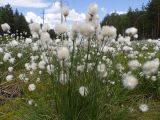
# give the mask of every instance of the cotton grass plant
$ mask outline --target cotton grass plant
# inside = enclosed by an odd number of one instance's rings
[[[29,25],[32,36],[29,38],[23,38],[21,35],[17,40],[12,37],[7,37],[7,44],[6,44],[0,48],[1,83],[7,82],[7,83],[20,81],[23,84],[20,84],[21,96],[20,100],[17,104],[17,109],[14,109],[16,117],[23,120],[110,120],[125,120],[138,118],[141,112],[149,112],[151,107],[147,104],[150,101],[159,99],[159,88],[160,84],[159,79],[160,75],[159,66],[159,55],[160,42],[157,40],[151,40],[147,43],[140,43],[134,44],[130,41],[138,38],[138,30],[134,27],[126,29],[126,36],[117,35],[117,31],[115,27],[111,26],[104,26],[101,28],[98,17],[98,6],[95,4],[91,4],[88,8],[85,22],[74,23],[70,30],[67,26],[67,18],[69,14],[69,8],[65,6],[62,11],[65,21],[55,25],[55,31],[57,35],[57,39],[51,39],[48,31],[50,28],[46,22],[42,27],[37,23],[32,23]],[[4,32],[9,32],[10,26],[6,23],[1,25]],[[3,35],[5,37],[11,35]]]

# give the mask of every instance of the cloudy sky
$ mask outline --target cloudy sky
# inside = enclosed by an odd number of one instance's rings
[[[77,21],[81,21],[85,19],[85,13],[87,9],[87,6],[91,3],[97,3],[99,7],[99,12],[100,20],[102,20],[105,15],[110,13],[114,11],[116,11],[120,14],[124,13],[129,9],[127,8],[132,7],[133,9],[137,8],[141,8],[143,4],[145,5],[147,4],[149,0],[63,0],[63,3],[68,6],[69,6],[70,10],[70,14],[68,18],[68,21],[69,23]],[[14,10],[17,9],[24,14],[28,22],[29,21],[32,19],[32,20],[39,23],[42,23],[42,13],[44,8],[45,14],[45,22],[46,22],[53,26],[56,23],[60,22],[60,5],[59,1],[61,0],[0,0],[0,6],[2,6],[9,3],[13,8]]]

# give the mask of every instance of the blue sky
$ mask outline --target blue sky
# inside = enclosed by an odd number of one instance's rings
[[[80,18],[78,19],[79,21],[81,16],[83,19],[85,13],[87,9],[87,6],[91,3],[97,3],[99,7],[99,14],[101,21],[105,15],[112,12],[113,11],[122,12],[122,13],[127,11],[129,7],[132,7],[134,9],[139,8],[140,10],[143,4],[145,5],[147,4],[149,0],[63,0],[65,5],[69,6],[72,12],[71,13],[70,19],[74,19],[74,14],[76,19],[76,17]],[[41,18],[43,9],[47,10],[54,9],[52,10],[56,9],[56,5],[53,5],[59,0],[0,0],[0,5],[4,5],[8,3],[11,4],[14,9],[18,9],[21,13],[22,12],[29,20],[31,16],[32,19],[37,19],[37,21],[42,21],[40,20]],[[46,16],[46,20],[48,20],[48,18],[56,18],[54,17],[59,15],[57,13],[51,16],[47,15]]]
[[[64,3],[68,5],[70,8],[74,8],[75,9],[79,12],[85,12],[85,11],[87,7],[90,3],[97,3],[99,6],[99,8],[103,8],[102,7],[106,8],[107,12],[114,11],[112,10],[123,11],[127,11],[129,7],[131,7],[135,9],[136,8],[141,8],[142,4],[146,5],[146,3],[150,0],[64,0]],[[26,8],[28,7],[22,7],[14,6],[14,8],[16,8],[20,10],[22,12],[26,13],[28,11],[33,11],[37,13],[39,13],[39,11],[43,8],[37,8],[35,9],[30,7]],[[59,0],[38,0],[44,2],[44,3],[48,3],[52,4],[54,2]],[[5,3],[9,2],[7,3],[13,3],[11,2],[15,0],[1,0],[0,0],[0,5],[1,3],[1,2],[8,1]],[[22,2],[24,1],[28,1],[26,0],[18,0]]]

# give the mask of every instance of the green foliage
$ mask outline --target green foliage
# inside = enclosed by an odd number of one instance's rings
[[[0,7],[0,25],[4,23],[8,23],[10,25],[11,29],[11,33],[13,33],[17,36],[14,37],[19,36],[20,36],[21,33],[21,36],[27,37],[30,36],[30,32],[29,29],[28,24],[24,16],[24,14],[23,16],[21,12],[20,14],[17,9],[15,12],[14,12],[9,4],[3,7]],[[0,34],[3,34],[3,32],[0,26]]]
[[[76,69],[77,63],[79,63],[82,56],[84,56],[85,51],[82,50],[74,59],[74,61],[71,73],[69,74],[71,81],[65,85],[60,84],[58,80],[59,79],[60,67],[58,59],[53,59],[53,63],[55,67],[54,73],[50,76],[44,69],[43,74],[39,75],[37,70],[34,74],[28,75],[30,79],[26,84],[25,82],[21,88],[22,94],[22,98],[15,98],[15,100],[8,102],[1,107],[0,111],[6,115],[0,115],[0,119],[5,120],[13,120],[11,119],[20,120],[83,120],[129,120],[127,119],[136,120],[134,119],[141,120],[145,119],[148,120],[152,119],[155,120],[159,119],[159,109],[158,105],[160,104],[158,101],[159,95],[159,89],[160,83],[158,78],[155,82],[150,80],[146,80],[145,77],[139,77],[140,69],[132,72],[139,80],[139,85],[133,90],[128,90],[123,87],[120,80],[122,79],[117,70],[116,69],[116,64],[121,63],[125,68],[126,73],[128,70],[127,63],[128,65],[129,58],[124,58],[128,53],[120,52],[114,57],[109,53],[105,54],[103,53],[99,56],[91,54],[91,57],[96,58],[98,57],[104,62],[102,59],[103,55],[108,56],[106,57],[114,61],[111,69],[115,72],[108,71],[108,77],[102,80],[97,73],[99,72],[95,69],[94,69],[86,73],[86,71],[82,72],[77,72]],[[22,68],[19,66],[23,66],[26,62],[30,62],[28,57],[30,53],[30,49],[25,48],[24,53],[24,58],[18,62],[15,75],[21,72]],[[141,113],[138,108],[139,104],[143,103],[145,101],[149,106],[149,111],[146,113]],[[36,77],[40,77],[41,81],[36,83],[36,90],[32,92],[28,91],[28,85],[35,82]],[[83,85],[83,86],[87,86],[89,93],[86,97],[79,94],[78,88]],[[149,52],[154,52],[152,43],[151,45],[148,45],[149,50],[140,52],[147,57]],[[141,46],[133,45],[133,49],[140,51],[142,46],[146,43],[141,43]],[[8,50],[16,55],[17,51],[22,49],[18,48],[13,48]],[[8,66],[2,66],[1,72],[7,71]],[[138,59],[141,63],[145,63],[145,58],[143,57]],[[33,105],[28,105],[28,101],[32,99],[34,100]],[[112,84],[108,81],[111,80],[115,82],[115,84]],[[96,62],[97,59],[92,59],[92,62]],[[130,111],[130,107],[135,110],[132,112]],[[69,71],[67,67],[65,67],[65,71]],[[106,79],[106,83],[101,82]],[[31,53],[36,55],[39,53]],[[158,52],[156,56],[160,56]],[[94,51],[94,49],[91,50]]]
[[[124,34],[126,28],[134,26],[134,27],[138,28],[139,38],[139,39],[152,38],[159,38],[160,36],[160,1],[158,0],[151,0],[153,1],[149,2],[147,6],[142,6],[142,9],[140,10],[137,9],[133,10],[130,7],[129,9],[127,13],[128,14],[124,14],[120,15],[116,13],[110,14],[112,15],[107,15],[104,19],[101,24],[102,26],[107,25],[112,25],[116,27],[118,31],[118,34]]]

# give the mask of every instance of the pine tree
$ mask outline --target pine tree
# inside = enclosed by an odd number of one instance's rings
[[[10,25],[11,29],[11,34],[13,33],[17,35],[18,36],[21,34],[19,33],[23,33],[24,38],[25,37],[29,37],[30,36],[30,32],[29,29],[28,24],[23,14],[18,12],[17,8],[14,13],[10,5],[9,4],[3,7],[0,7],[0,24],[7,23]],[[3,32],[0,27],[0,34],[4,33]],[[27,34],[24,34],[24,32],[27,32]]]

